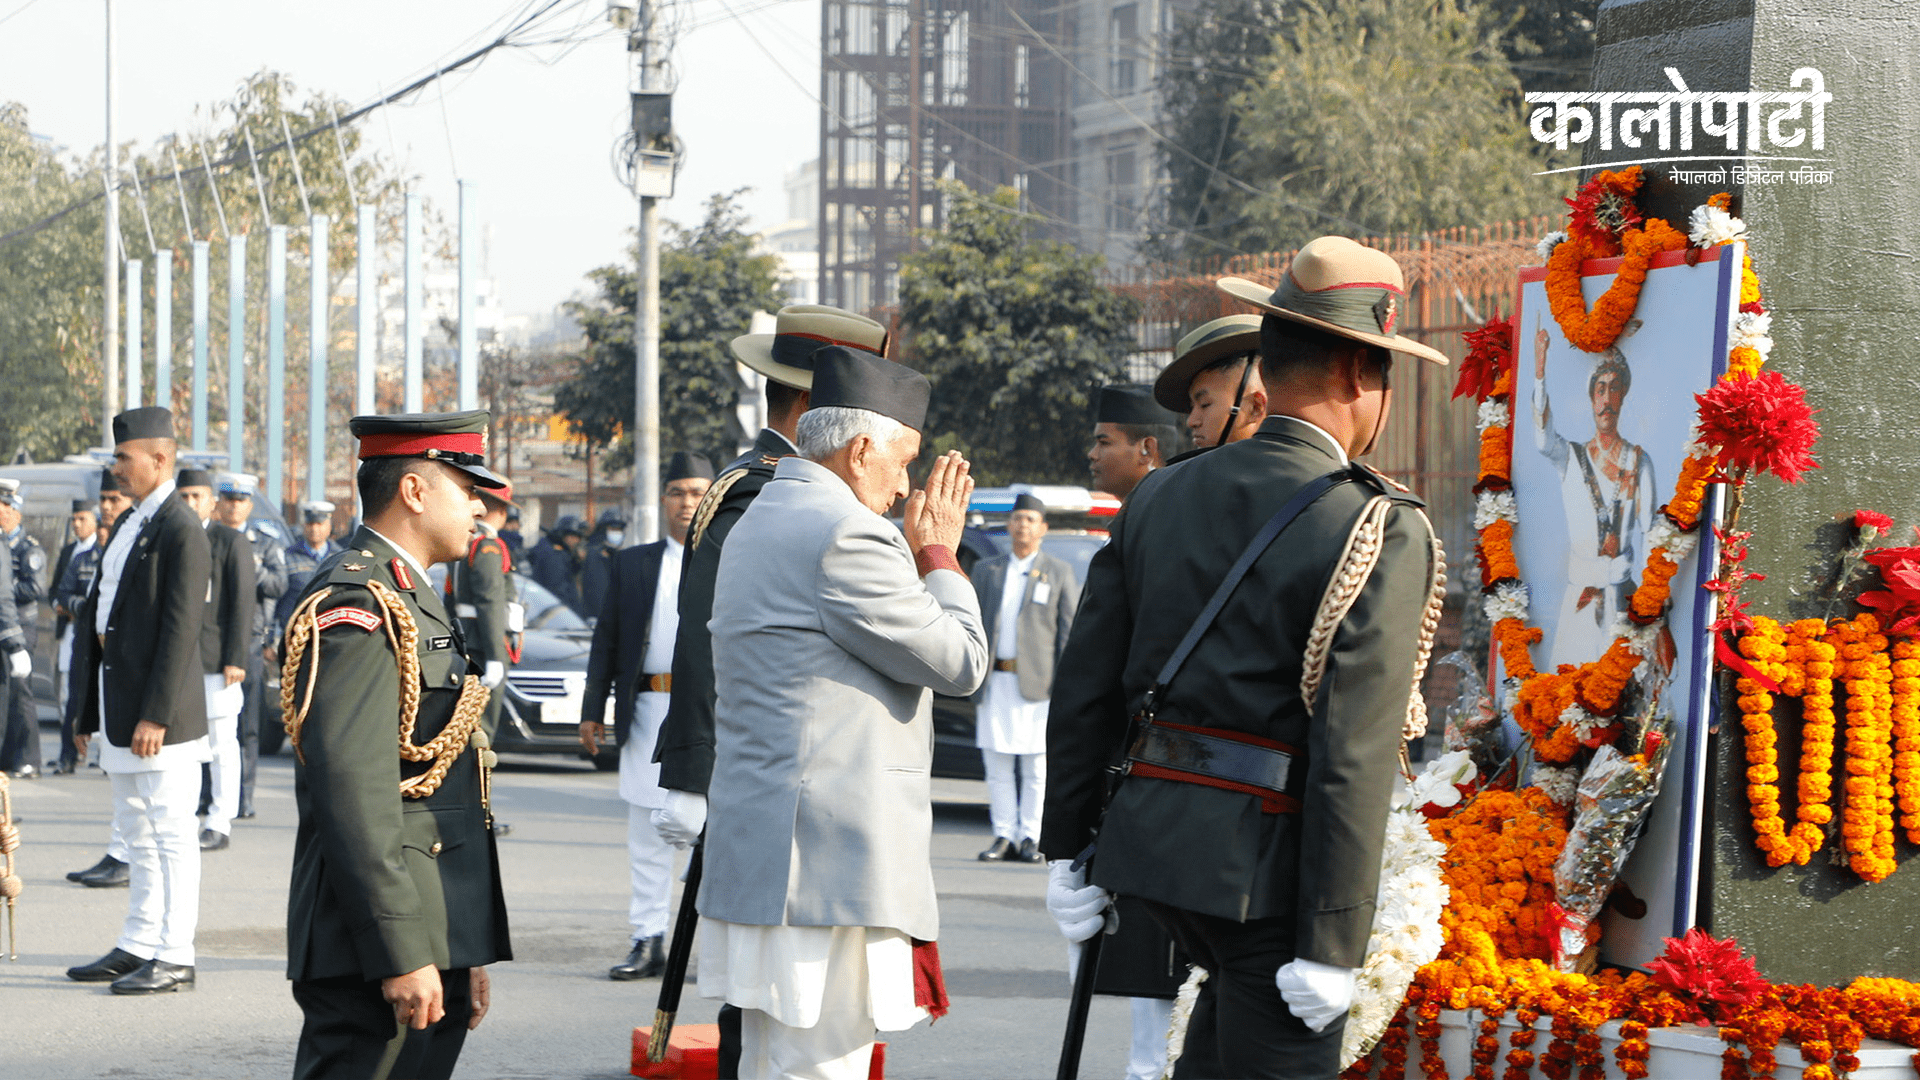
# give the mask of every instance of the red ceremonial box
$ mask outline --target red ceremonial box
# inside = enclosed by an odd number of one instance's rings
[[[656,1064],[647,1060],[647,1049],[651,1034],[651,1027],[635,1027],[632,1040],[631,1076],[664,1080],[715,1080],[718,1073],[719,1028],[714,1024],[674,1025],[669,1036],[665,1060]],[[868,1080],[884,1080],[885,1043],[875,1042]]]

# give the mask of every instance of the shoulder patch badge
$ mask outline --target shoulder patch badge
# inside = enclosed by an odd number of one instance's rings
[[[405,562],[400,558],[396,557],[389,562],[396,584],[401,588],[412,591],[415,587]]]
[[[381,626],[381,619],[379,615],[361,608],[350,606],[332,608],[318,616],[315,624],[317,629],[323,631],[333,626],[344,624],[356,626],[369,633]]]

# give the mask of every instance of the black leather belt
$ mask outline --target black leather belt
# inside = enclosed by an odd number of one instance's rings
[[[1129,753],[1129,765],[1139,763],[1182,771],[1276,793],[1286,792],[1294,754],[1277,747],[1283,744],[1264,745],[1203,732],[1198,729],[1157,722],[1143,725]]]
[[[1014,659],[998,659],[994,659],[993,670],[997,672],[1017,672],[1017,661]]]

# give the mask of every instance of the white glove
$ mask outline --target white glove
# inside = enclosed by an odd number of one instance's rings
[[[1276,974],[1275,983],[1290,1011],[1312,1031],[1317,1033],[1326,1029],[1334,1020],[1348,1012],[1352,1005],[1355,969],[1328,965],[1304,959],[1297,959],[1279,968]]]
[[[1074,871],[1069,860],[1050,861],[1047,895],[1048,910],[1069,942],[1082,942],[1094,936],[1102,928],[1105,912],[1111,904],[1111,895],[1103,888],[1087,884],[1085,867]]]
[[[26,679],[30,674],[32,669],[30,653],[25,648],[12,652],[8,659],[8,670],[11,677],[18,679]]]
[[[497,687],[504,681],[506,670],[503,662],[491,660],[485,663],[481,679],[482,685],[490,689]]]
[[[651,822],[661,840],[676,848],[686,849],[698,840],[706,825],[708,805],[705,795],[667,788],[662,806],[652,811],[650,815]]]

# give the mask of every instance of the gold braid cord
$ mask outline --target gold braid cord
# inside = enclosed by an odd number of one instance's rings
[[[1387,496],[1375,496],[1362,510],[1349,534],[1335,572],[1328,585],[1312,625],[1303,659],[1303,670],[1300,687],[1303,704],[1311,713],[1324,677],[1332,644],[1339,627],[1371,575],[1381,553],[1385,519],[1392,502]]]
[[[1427,733],[1429,721],[1421,688],[1441,617],[1446,591],[1446,563],[1444,550],[1424,512],[1414,508],[1427,532],[1431,548],[1430,564],[1432,572],[1430,592],[1422,618],[1408,709],[1403,735],[1405,742],[1421,738]]]
[[[13,819],[11,804],[10,780],[4,773],[0,773],[0,898],[4,898],[8,927],[8,956],[10,961],[17,961],[18,957],[16,900],[23,891],[23,882],[16,872],[14,855],[22,843],[19,830]]]
[[[483,802],[490,756],[480,724],[490,693],[475,675],[466,675],[453,715],[439,734],[425,744],[417,745],[412,741],[421,695],[417,624],[402,598],[380,582],[365,583],[381,606],[384,615],[383,628],[397,656],[400,689],[397,738],[400,757],[411,762],[434,762],[425,773],[399,782],[402,796],[423,799],[436,792],[456,758],[475,740],[481,751]],[[302,761],[300,732],[310,711],[319,668],[319,639],[315,634],[318,606],[332,591],[323,589],[300,604],[289,620],[281,690],[282,715],[288,741]],[[308,685],[296,710],[293,699],[297,676],[311,648]]]
[[[745,467],[726,472],[713,482],[697,507],[689,529],[687,548],[691,550],[697,548],[728,490],[749,472]]]

